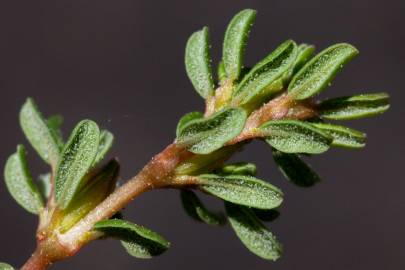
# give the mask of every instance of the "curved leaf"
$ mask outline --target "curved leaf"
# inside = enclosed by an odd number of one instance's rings
[[[280,45],[277,49],[253,67],[240,83],[233,93],[233,100],[236,100],[238,104],[245,105],[249,103],[255,103],[257,99],[261,99],[265,92],[267,97],[279,89],[269,87],[289,69],[292,65],[296,57],[297,49],[295,42],[291,40],[288,40]]]
[[[350,44],[342,43],[332,46],[319,53],[304,66],[292,79],[288,87],[289,94],[300,100],[308,98],[320,92],[331,82],[339,70],[355,56],[358,54],[358,50]]]
[[[366,94],[351,96],[342,97],[326,100],[320,103],[318,108],[322,117],[327,119],[338,120],[346,120],[357,119],[361,118],[368,117],[380,114],[388,110],[389,106],[389,98],[388,94],[384,93],[377,93],[373,94]]]
[[[227,76],[225,70],[224,64],[221,60],[221,62],[219,62],[217,69],[217,74],[218,80],[221,85],[223,84],[227,77],[225,76]]]
[[[281,256],[282,252],[282,245],[277,241],[275,235],[266,228],[249,208],[228,203],[225,203],[226,211],[230,224],[241,241],[251,252],[264,259],[276,261]]]
[[[278,207],[282,203],[283,197],[283,193],[276,187],[266,182],[250,176],[236,175],[222,176],[210,174],[206,174],[197,176],[198,187],[202,190],[229,202],[261,209],[270,209]]]
[[[111,148],[113,144],[114,140],[114,137],[112,133],[107,130],[102,130],[100,133],[99,145],[98,147],[97,154],[93,162],[93,166],[95,166],[104,159],[105,156]]]
[[[4,170],[5,182],[8,190],[14,199],[25,209],[29,212],[34,214],[38,214],[42,209],[44,205],[41,195],[38,190],[37,186],[35,185],[29,172],[28,165],[26,160],[25,149],[23,145],[17,145],[17,152],[10,156],[7,161]]]
[[[196,111],[194,112],[189,112],[182,116],[178,122],[176,130],[176,136],[180,136],[179,135],[186,124],[187,124],[193,120],[199,119],[204,117],[203,113]]]
[[[195,193],[190,190],[181,190],[180,194],[183,207],[188,215],[192,217],[194,219],[205,223],[211,225],[219,225],[223,223],[220,217],[206,209]]]
[[[302,160],[300,158],[297,154],[290,154],[281,152],[273,148],[273,157],[278,167],[285,177],[290,181],[298,186],[304,187],[308,187],[312,186],[321,180],[314,170]]]
[[[328,149],[333,140],[330,136],[308,123],[305,123],[301,121],[291,120],[276,120],[272,121],[268,121],[259,128],[263,133],[266,138],[266,142],[278,150],[287,153],[303,153],[316,154],[324,152]]]
[[[135,257],[140,258],[150,258],[159,255],[165,251],[170,247],[170,243],[161,236],[154,232],[142,226],[137,225],[127,221],[119,219],[111,219],[98,222],[94,226],[94,230],[100,231],[104,233],[108,236],[119,238],[121,242],[129,254]]]
[[[233,17],[227,28],[224,39],[223,48],[223,53],[222,60],[224,64],[224,68],[227,76],[231,81],[237,80],[240,74],[241,69],[243,65],[243,61],[244,53],[248,36],[252,25],[253,25],[256,15],[256,11],[251,9],[246,9],[241,11]]]
[[[38,177],[38,188],[42,196],[42,198],[47,199],[48,199],[51,194],[51,188],[52,190],[51,181],[51,175],[50,173],[46,173],[44,174],[40,174]]]
[[[43,118],[36,105],[33,99],[29,98],[22,107],[20,113],[20,124],[25,135],[33,147],[38,153],[43,160],[54,167],[55,167],[59,159],[60,153],[59,147],[58,140],[55,136],[55,134],[48,126],[46,122]]]
[[[310,60],[314,53],[315,49],[315,47],[311,45],[303,43],[304,44],[300,44],[297,49],[297,56],[294,62],[292,70],[292,74],[294,74],[296,73]]]
[[[90,120],[83,120],[77,124],[64,148],[60,161],[57,168],[55,180],[55,195],[60,207],[64,209],[68,207],[73,197],[81,184],[83,178],[91,167],[98,151],[100,135],[100,131],[96,123]]]
[[[337,146],[349,148],[361,148],[365,146],[366,134],[359,131],[342,126],[322,123],[314,123],[313,125],[319,129],[323,130],[326,133],[333,137],[332,145]]]
[[[233,154],[241,148],[237,145],[229,145],[231,146],[226,146],[219,149],[211,153],[202,155],[195,155],[185,160],[178,165],[175,170],[175,175],[195,175],[204,173],[208,173],[215,169],[226,160]]]
[[[245,111],[240,108],[224,108],[224,109],[214,114],[210,117],[205,119],[199,119],[191,121],[182,128],[177,139],[177,144],[188,146],[188,150],[197,154],[208,154],[222,147],[227,142],[237,136],[243,129],[247,116]]]
[[[256,165],[252,163],[243,162],[239,162],[237,163],[229,164],[224,166],[217,170],[217,173],[221,175],[242,175],[255,176],[257,171]]]
[[[0,262],[0,270],[14,270],[14,269],[11,265],[4,263]]]
[[[192,34],[188,41],[186,46],[185,57],[185,63],[186,69],[188,76],[197,92],[204,98],[206,98],[213,95],[214,89],[214,85],[213,81],[210,61],[209,42],[209,32],[207,27],[204,27],[203,29]]]
[[[87,183],[79,190],[68,207],[62,212],[63,219],[60,225],[60,232],[63,233],[70,229],[75,224],[89,212],[97,206],[101,202],[115,189],[118,177],[120,167],[118,162],[114,159],[105,165],[89,179]]]
[[[47,119],[47,125],[56,141],[59,147],[59,150],[62,151],[64,144],[61,128],[63,121],[63,117],[60,115],[53,115]]]

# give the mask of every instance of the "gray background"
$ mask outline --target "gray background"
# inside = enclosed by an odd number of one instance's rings
[[[250,7],[259,11],[247,48],[246,64],[254,64],[287,38],[315,44],[320,49],[337,42],[347,41],[358,47],[362,53],[336,79],[334,84],[321,97],[328,97],[361,92],[388,91],[392,98],[392,109],[383,116],[347,123],[352,127],[361,129],[369,134],[367,147],[360,151],[334,149],[325,154],[311,158],[310,162],[323,177],[323,182],[310,189],[299,188],[285,181],[272,162],[269,149],[264,143],[255,142],[234,160],[252,160],[259,165],[259,176],[279,186],[286,194],[280,219],[269,225],[285,246],[285,255],[275,263],[264,261],[246,251],[229,227],[217,228],[195,223],[184,214],[176,190],[155,191],[141,196],[125,210],[127,218],[151,228],[171,240],[172,248],[164,255],[152,260],[138,260],[127,256],[115,240],[93,242],[72,259],[56,264],[53,269],[332,269],[405,269],[405,263],[405,203],[403,174],[405,147],[401,141],[404,137],[404,70],[404,1],[188,1],[82,0],[78,1],[2,0],[0,4],[0,120],[1,124],[0,161],[2,165],[17,143],[27,144],[18,126],[17,112],[27,96],[34,97],[45,114],[60,113],[65,116],[65,136],[78,120],[89,117],[115,133],[116,143],[112,154],[119,157],[123,164],[122,179],[132,176],[156,153],[173,140],[176,121],[185,112],[203,108],[202,100],[194,92],[185,74],[183,62],[184,47],[189,34],[205,25],[210,27],[214,60],[219,60],[222,38],[227,22],[240,9]],[[34,249],[34,235],[37,219],[17,206],[8,194],[2,180],[0,186],[0,260],[20,266]],[[44,172],[46,168],[29,147],[29,160],[34,174]],[[216,209],[222,206],[217,201],[208,199],[210,205]]]

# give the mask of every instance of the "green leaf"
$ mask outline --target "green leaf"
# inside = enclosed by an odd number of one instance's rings
[[[223,175],[242,175],[255,176],[257,171],[256,165],[252,163],[243,162],[239,162],[237,163],[229,164],[222,167],[218,170],[217,171],[218,174]]]
[[[178,122],[176,130],[176,137],[177,135],[178,137],[185,125],[194,120],[203,118],[204,117],[203,113],[196,111],[194,112],[189,112],[182,116]]]
[[[57,168],[55,180],[55,195],[60,207],[64,209],[68,207],[73,197],[81,184],[83,178],[91,167],[95,159],[99,146],[100,132],[96,123],[90,120],[83,120],[77,124],[64,148],[60,161]]]
[[[241,69],[243,65],[243,61],[244,53],[248,36],[252,25],[253,25],[256,15],[256,11],[251,9],[246,9],[241,11],[233,17],[227,28],[224,39],[223,48],[223,53],[222,60],[224,64],[224,68],[227,76],[231,81],[237,80],[240,74]]]
[[[313,125],[317,128],[322,130],[326,133],[333,137],[332,145],[335,146],[349,148],[361,148],[365,146],[366,134],[359,131],[342,126],[330,124],[320,123],[314,123]]]
[[[299,45],[297,51],[297,56],[293,65],[292,72],[292,74],[294,74],[298,72],[309,60],[313,56],[315,49],[315,47],[304,43]]]
[[[94,229],[98,231],[104,232],[108,236],[109,236],[121,239],[123,245],[129,254],[135,257],[140,258],[150,258],[159,255],[165,251],[170,247],[170,243],[161,236],[154,232],[146,228],[129,222],[124,220],[116,219],[107,220],[101,221],[95,224]]]
[[[23,145],[17,145],[17,152],[10,156],[7,161],[5,167],[4,172],[5,182],[8,190],[14,199],[25,209],[29,212],[34,214],[38,214],[42,209],[44,205],[40,194],[30,175],[26,158],[25,149]]]
[[[297,154],[290,154],[281,152],[273,148],[273,157],[278,167],[285,177],[290,181],[298,186],[304,187],[308,187],[312,186],[321,180],[314,170],[302,160],[300,158]]]
[[[388,94],[384,93],[376,93],[374,94],[365,94],[353,96],[349,96],[336,98],[323,101],[319,105],[319,110],[322,117],[327,119],[338,120],[346,120],[357,119],[361,118],[368,117],[380,114],[388,110],[389,106],[389,98]]]
[[[95,166],[103,160],[105,156],[111,148],[113,144],[114,138],[113,134],[107,130],[103,130],[100,132],[100,136],[98,149],[97,154],[92,165]]]
[[[46,122],[42,116],[33,100],[29,98],[22,107],[20,114],[20,124],[24,133],[28,140],[44,161],[51,165],[52,165],[54,169],[59,159],[60,153],[59,147],[58,140],[55,136],[54,132],[49,128]]]
[[[188,150],[197,154],[208,154],[222,147],[227,142],[237,136],[243,130],[247,115],[243,109],[239,108],[225,108],[206,119],[201,119],[193,120],[183,127],[177,139],[177,144],[188,146]]]
[[[198,187],[202,190],[229,202],[261,209],[270,209],[278,207],[282,203],[283,197],[283,193],[276,187],[266,182],[250,176],[236,175],[222,176],[210,174],[206,174],[197,176]]]
[[[0,270],[14,270],[14,269],[11,265],[4,263],[0,262]]]
[[[185,63],[186,69],[188,76],[197,92],[204,98],[206,98],[213,95],[214,91],[214,85],[212,77],[210,53],[209,50],[209,31],[207,27],[204,27],[203,29],[192,34],[188,41],[186,46],[185,57]]]
[[[219,63],[217,68],[217,72],[218,80],[220,82],[221,86],[225,80],[227,75],[226,75],[224,63],[222,61],[220,62]]]
[[[230,223],[236,234],[241,241],[251,252],[264,259],[276,261],[281,256],[282,252],[282,245],[277,241],[275,235],[266,228],[249,208],[228,203],[225,203],[226,211]]]
[[[269,87],[278,79],[292,66],[296,57],[297,49],[295,42],[291,40],[288,40],[280,45],[277,49],[253,67],[250,71],[244,78],[235,90],[233,94],[233,100],[236,100],[238,104],[245,105],[256,102],[264,96],[270,96],[280,89],[278,88]]]
[[[308,98],[318,93],[328,86],[339,70],[355,56],[358,54],[358,50],[350,44],[342,43],[332,46],[319,53],[306,64],[292,79],[288,87],[289,94],[300,100]]]
[[[280,212],[274,209],[267,210],[261,209],[251,208],[252,212],[253,211],[257,218],[258,218],[262,221],[269,222],[271,222],[275,220],[280,216]]]
[[[316,154],[324,152],[328,149],[333,140],[330,136],[308,123],[305,123],[301,121],[291,120],[275,120],[273,121],[268,121],[259,128],[263,133],[266,138],[266,142],[267,142],[276,149],[286,153],[303,153]]]
[[[54,115],[50,117],[49,117],[47,121],[47,125],[56,141],[59,147],[59,150],[62,151],[64,144],[62,135],[61,128],[63,121],[63,117],[60,115]]]
[[[98,172],[94,173],[87,182],[77,193],[72,200],[72,203],[62,212],[63,219],[60,226],[60,232],[63,233],[68,230],[101,202],[115,189],[120,169],[119,163],[114,159],[113,159],[101,168]]]
[[[190,190],[181,190],[180,194],[183,207],[188,215],[192,217],[194,219],[205,223],[211,225],[219,225],[223,223],[223,222],[220,217],[215,214],[211,212],[204,206],[195,193]]]
[[[183,161],[176,167],[175,171],[175,175],[195,175],[204,173],[208,173],[215,169],[234,154],[236,152],[241,148],[237,145],[229,145],[231,146],[226,146],[219,149],[211,153],[202,155],[194,155],[190,158]]]
[[[51,175],[50,173],[46,173],[44,174],[40,174],[38,177],[38,188],[41,194],[44,199],[48,199],[51,194]]]

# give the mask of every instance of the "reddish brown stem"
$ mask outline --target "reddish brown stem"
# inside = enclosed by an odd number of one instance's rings
[[[21,270],[43,270],[47,268],[50,264],[50,262],[40,249],[37,249],[32,255],[26,263],[22,266]]]

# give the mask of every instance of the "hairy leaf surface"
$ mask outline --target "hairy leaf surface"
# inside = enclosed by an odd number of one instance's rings
[[[91,167],[95,159],[99,147],[100,133],[99,129],[96,123],[90,120],[83,120],[77,124],[64,148],[60,161],[57,168],[55,180],[55,195],[60,207],[64,209],[69,206],[73,197],[76,193],[83,179],[83,178]]]
[[[353,96],[349,96],[330,99],[324,101],[319,104],[319,110],[322,117],[327,119],[338,120],[347,120],[356,119],[373,116],[380,114],[388,110],[389,106],[389,98],[388,94],[384,93],[377,93],[373,94],[365,94]]]
[[[214,89],[214,85],[212,77],[212,73],[210,60],[209,43],[209,32],[208,27],[204,27],[203,29],[192,34],[188,41],[186,46],[185,57],[185,63],[186,69],[188,76],[192,83],[196,91],[204,98],[213,95]]]
[[[209,211],[203,204],[200,200],[195,193],[190,190],[181,190],[180,194],[183,207],[188,215],[194,219],[205,223],[211,225],[219,225],[223,223],[219,216]]]
[[[318,154],[326,151],[333,140],[330,136],[308,123],[305,123],[301,121],[291,120],[276,120],[272,121],[269,121],[262,125],[260,129],[265,137],[267,142],[272,146],[278,150],[287,153],[301,153]]]
[[[210,174],[198,175],[198,186],[201,190],[227,201],[238,204],[261,209],[270,209],[278,207],[282,203],[283,197],[283,193],[276,187],[264,181],[250,176],[238,175],[234,175],[222,176]]]
[[[9,157],[6,163],[4,172],[5,182],[8,190],[14,199],[25,209],[29,212],[34,214],[38,214],[43,208],[44,204],[41,195],[33,181],[29,171],[28,166],[26,159],[25,149],[23,145],[18,145],[17,152]]]
[[[233,17],[227,28],[224,39],[223,48],[223,53],[222,60],[224,64],[224,69],[226,73],[227,78],[233,81],[238,79],[240,73],[243,66],[243,61],[244,53],[248,36],[252,25],[253,25],[256,15],[256,11],[251,9],[246,9],[241,11]]]
[[[307,164],[296,154],[284,153],[277,150],[273,148],[273,157],[278,167],[285,177],[290,181],[298,186],[305,187],[309,187],[321,181],[320,177],[316,173],[311,167]]]
[[[281,256],[282,250],[282,246],[276,239],[273,233],[266,228],[249,208],[229,203],[225,203],[226,211],[230,224],[241,241],[251,252],[264,259],[276,261]]]
[[[333,79],[339,70],[355,56],[358,54],[358,50],[349,44],[341,43],[342,44],[337,44],[330,47],[321,52],[309,61],[292,79],[288,87],[289,94],[300,100],[308,98],[322,91]]]
[[[42,116],[33,100],[29,98],[22,107],[20,114],[20,124],[25,135],[33,147],[38,153],[43,160],[54,167],[55,167],[59,159],[60,151],[57,137],[56,137],[54,132],[48,127],[47,123]]]
[[[95,224],[94,229],[103,232],[108,236],[120,239],[122,244],[129,254],[135,257],[144,259],[159,255],[164,252],[170,247],[170,243],[160,235],[142,226],[120,219],[112,219],[101,221]]]
[[[214,114],[210,117],[206,119],[199,119],[191,121],[182,128],[177,139],[177,144],[188,146],[189,151],[198,154],[208,154],[222,147],[227,142],[237,136],[243,129],[247,116],[245,111],[240,108],[224,108],[224,109]]]

